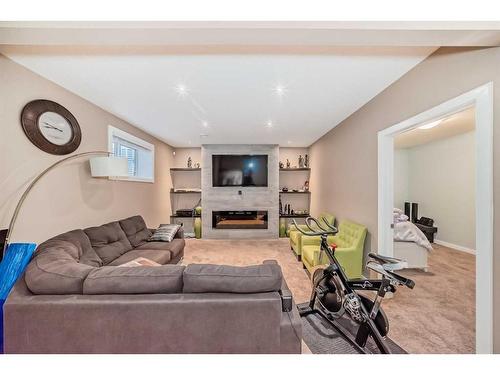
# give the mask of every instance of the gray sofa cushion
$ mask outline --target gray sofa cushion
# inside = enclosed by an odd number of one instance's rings
[[[124,231],[121,228],[118,222],[110,222],[112,223],[105,224],[98,227],[91,227],[84,230],[90,240],[92,247],[102,260],[104,265],[107,265],[114,260],[126,252],[132,249],[132,246],[126,236]]]
[[[191,264],[186,267],[184,274],[184,286],[183,291],[186,293],[208,293],[212,292],[231,293],[255,293],[276,291],[280,290],[282,282],[282,273],[279,264],[265,264],[252,266],[240,267],[224,265],[198,264]]]
[[[83,289],[83,283],[88,274],[95,268],[91,266],[80,263],[75,259],[75,255],[79,252],[78,246],[70,242],[54,239],[42,243],[38,248],[35,256],[28,266],[25,275],[25,280],[28,287],[33,294],[81,294]]]
[[[184,266],[170,265],[163,266],[124,267],[111,267],[105,266],[91,271],[84,282],[83,289],[83,294],[161,294],[178,293],[182,291],[183,276]]]
[[[77,247],[78,251],[78,257],[73,257],[83,264],[86,264],[90,266],[99,267],[103,265],[102,259],[100,258],[92,247],[91,243],[88,237],[83,230],[77,229],[59,235],[48,241],[57,240],[68,241]],[[42,243],[40,247],[43,245]]]
[[[120,221],[118,222],[125,233],[129,241],[133,247],[136,247],[148,240],[152,233],[147,227],[145,221],[141,216],[137,215]]]
[[[149,259],[157,263],[162,264],[166,264],[170,261],[171,257],[171,252],[164,250],[136,250],[138,249],[129,251],[113,261],[108,266],[117,266],[131,261],[137,258],[141,257]]]
[[[169,251],[171,254],[171,259],[175,258],[180,254],[182,254],[185,246],[185,240],[182,238],[175,238],[170,242],[148,242],[141,245],[134,250],[154,250]]]

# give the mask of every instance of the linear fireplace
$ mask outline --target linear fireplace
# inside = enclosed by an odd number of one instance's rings
[[[249,211],[245,210],[243,211],[212,211],[212,229],[268,229],[268,211]]]

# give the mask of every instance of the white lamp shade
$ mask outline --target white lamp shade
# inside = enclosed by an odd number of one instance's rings
[[[101,157],[94,157],[90,159],[91,173],[92,177],[128,177],[128,170],[127,159],[125,158],[110,156],[103,156]]]

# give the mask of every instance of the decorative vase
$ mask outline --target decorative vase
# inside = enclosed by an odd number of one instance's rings
[[[289,159],[286,159],[286,167],[287,169],[290,168],[290,163]]]
[[[309,159],[308,154],[305,154],[304,165],[306,168],[309,168]]]
[[[286,222],[285,218],[281,218],[280,220],[279,229],[279,237],[286,237]]]
[[[201,218],[197,217],[194,221],[194,227],[195,237],[196,239],[200,239],[202,235],[202,225]]]
[[[192,161],[191,157],[188,157],[187,162],[187,168],[192,168]]]

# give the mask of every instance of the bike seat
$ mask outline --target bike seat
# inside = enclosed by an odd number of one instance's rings
[[[397,263],[402,261],[401,259],[385,256],[373,253],[369,253],[368,256],[378,261],[380,262],[378,263]]]
[[[368,257],[371,258],[380,264],[384,269],[384,270],[391,271],[402,269],[407,267],[407,262],[401,259],[390,257],[380,255],[372,253],[368,253]]]

